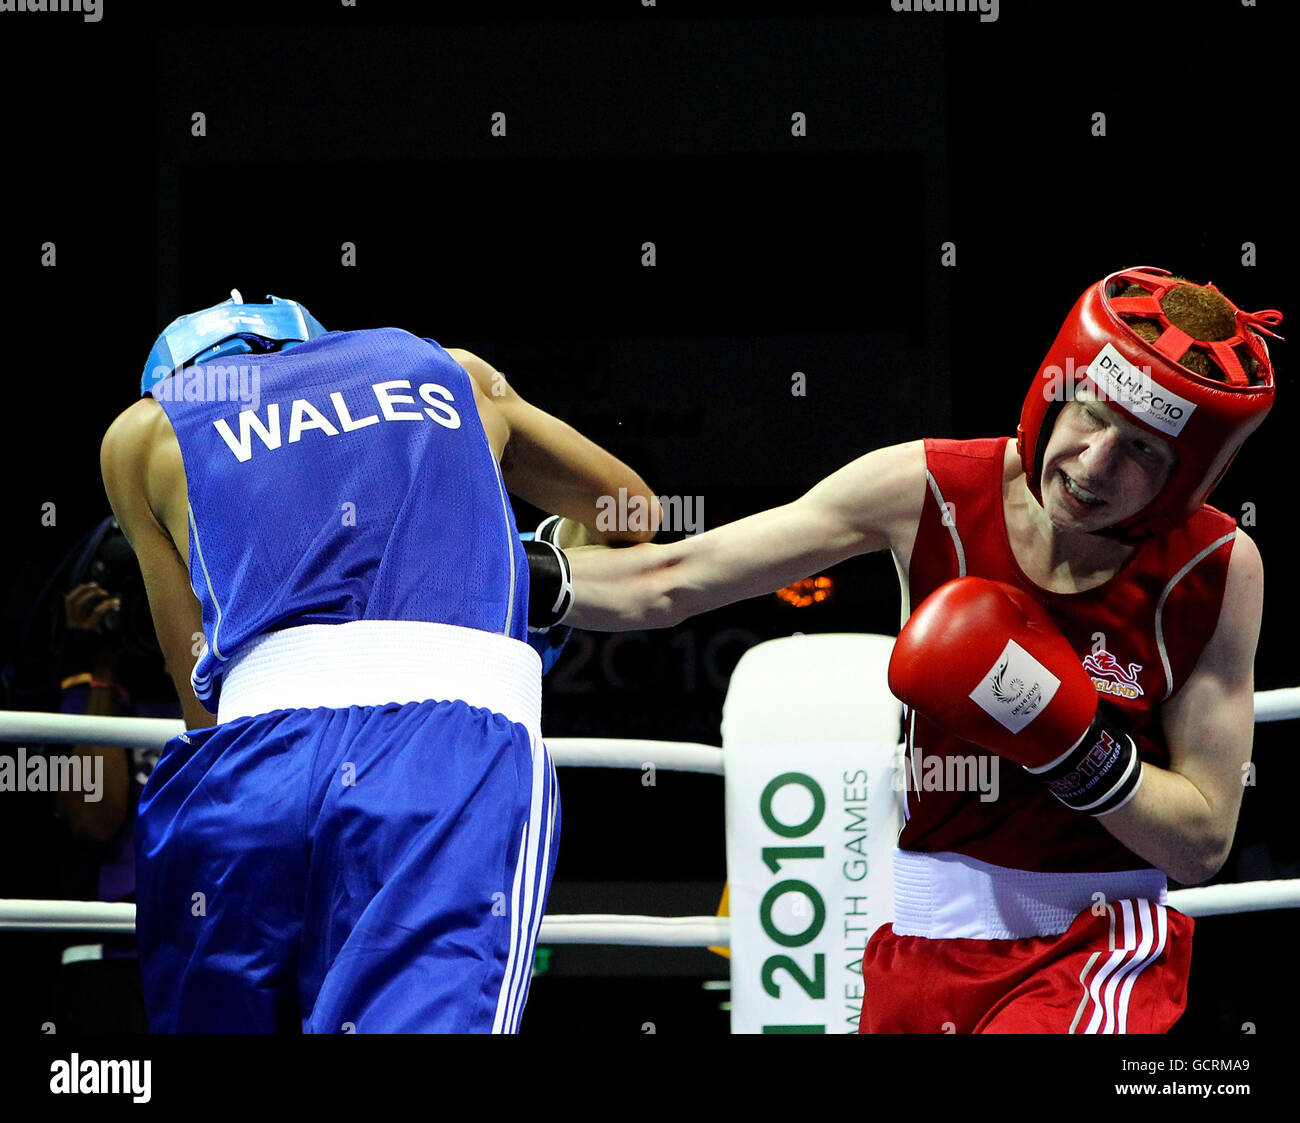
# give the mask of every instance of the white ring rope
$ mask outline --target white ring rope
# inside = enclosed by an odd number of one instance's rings
[[[178,719],[116,717],[13,711],[0,711],[0,740],[7,742],[22,742],[103,745],[140,749],[161,748],[165,742],[185,730],[185,723]]]
[[[545,916],[542,922],[540,942],[546,944],[587,944],[676,947],[730,946],[730,920],[726,917],[664,917],[590,914]],[[0,900],[0,930],[88,930],[124,934],[134,933],[136,906],[130,903],[30,900]],[[1300,878],[1203,887],[1170,892],[1167,904],[1194,918],[1270,909],[1300,907]]]
[[[730,946],[730,920],[725,917],[661,917],[593,914],[545,916],[539,937],[542,943],[689,947]],[[157,748],[186,728],[181,720],[0,711],[0,741],[63,744],[98,744],[134,748]],[[554,738],[546,742],[555,764],[560,766],[638,768],[648,765],[669,770],[723,775],[723,754],[719,747],[693,743],[592,738]],[[0,930],[85,930],[129,934],[135,929],[135,905],[128,903],[0,899]],[[1167,903],[1192,918],[1300,906],[1300,878],[1199,887],[1170,892]],[[1300,717],[1300,686],[1255,694],[1256,722],[1275,721]]]
[[[0,741],[78,744],[99,744],[130,748],[160,748],[167,740],[184,731],[186,725],[179,719],[138,718],[0,710]],[[557,764],[594,767],[640,767],[643,762],[668,769],[722,774],[721,753],[718,747],[680,742],[590,738],[546,738],[546,742]],[[1254,700],[1256,723],[1300,719],[1300,686],[1255,693]]]
[[[105,745],[141,749],[161,748],[166,741],[185,731],[184,721],[176,719],[138,718],[10,711],[0,711],[0,741],[63,744]],[[640,768],[647,764],[669,770],[723,775],[723,755],[720,747],[694,743],[646,740],[587,738],[546,738],[546,744],[556,765],[585,767]]]
[[[546,916],[542,921],[540,943],[691,947],[728,946],[730,936],[730,920],[724,917],[664,917],[595,914]],[[135,931],[136,905],[129,903],[0,899],[0,930],[89,930],[130,935]]]
[[[1280,879],[1188,888],[1168,893],[1168,903],[1188,916],[1201,917],[1283,908],[1300,907],[1300,879]]]
[[[719,747],[693,743],[659,741],[587,738],[543,738],[556,765],[564,766],[623,768],[641,768],[648,764],[667,770],[724,775],[724,755]]]
[[[1255,722],[1269,722],[1285,720],[1300,717],[1300,687],[1293,687],[1254,693]]]

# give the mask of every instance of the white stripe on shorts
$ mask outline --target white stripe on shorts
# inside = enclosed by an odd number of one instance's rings
[[[1130,997],[1138,976],[1163,954],[1167,940],[1167,914],[1165,906],[1143,899],[1118,901],[1122,913],[1123,937],[1117,941],[1117,919],[1115,905],[1107,905],[1110,916],[1110,952],[1101,963],[1104,953],[1099,952],[1090,957],[1079,978],[1084,993],[1070,1029],[1071,1033],[1105,1034],[1126,1033]],[[1085,1027],[1078,1031],[1079,1023],[1091,1005],[1091,1014]]]
[[[533,739],[532,778],[529,817],[523,828],[510,897],[510,945],[493,1024],[493,1033],[517,1033],[533,967],[533,955],[540,926],[546,875],[550,858],[554,816],[555,778],[549,754],[539,736]]]

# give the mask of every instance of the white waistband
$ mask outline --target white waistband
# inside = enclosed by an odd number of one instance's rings
[[[217,722],[291,708],[338,708],[455,699],[498,713],[538,734],[540,729],[541,659],[532,646],[507,636],[458,626],[415,621],[362,620],[330,625],[304,625],[260,636],[237,653],[224,670],[218,707]]]
[[[1164,905],[1167,897],[1167,879],[1162,871],[1151,869],[1098,873],[1046,873],[995,866],[954,852],[926,853],[894,850],[894,933],[939,938],[1014,939],[1055,935],[1065,932],[1079,913],[1095,904],[1097,893],[1107,902],[1128,898],[1144,898]]]

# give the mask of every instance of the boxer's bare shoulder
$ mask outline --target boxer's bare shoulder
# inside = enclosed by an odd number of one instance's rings
[[[119,504],[133,511],[143,506],[150,519],[166,530],[183,561],[188,562],[187,484],[182,456],[175,433],[163,407],[150,396],[133,403],[117,417],[106,432],[101,448],[101,465],[110,498],[116,508]]]
[[[796,503],[839,531],[834,537],[849,547],[848,554],[869,553],[889,549],[905,568],[915,540],[925,496],[926,462],[924,441],[918,440],[872,450],[825,478]]]
[[[871,492],[872,519],[884,541],[881,548],[889,548],[904,573],[908,570],[924,504],[927,466],[923,440],[916,440],[876,450],[867,457],[874,457],[873,472],[876,482]]]
[[[446,348],[447,353],[470,374],[475,403],[482,424],[494,454],[498,461],[503,461],[510,435],[510,426],[506,414],[497,405],[512,393],[503,376],[490,364],[471,352],[458,348]]]

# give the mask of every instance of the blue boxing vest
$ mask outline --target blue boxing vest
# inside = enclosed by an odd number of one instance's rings
[[[263,355],[240,355],[181,371],[154,389],[176,433],[184,462],[189,496],[189,572],[202,612],[205,643],[191,678],[197,696],[215,714],[224,667],[246,641],[292,626],[367,620],[414,620],[459,625],[527,640],[528,570],[509,501],[477,410],[469,374],[436,343],[393,328],[327,334],[284,351]]]

